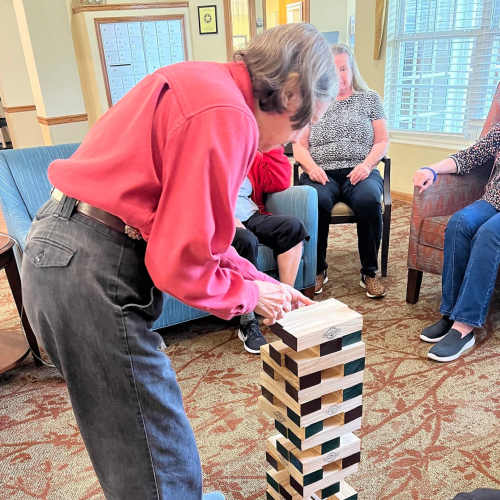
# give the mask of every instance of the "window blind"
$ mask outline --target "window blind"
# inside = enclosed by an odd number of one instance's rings
[[[395,130],[455,134],[468,140],[477,138],[490,106],[493,94],[500,79],[500,0],[389,0],[386,65],[384,100],[390,129]]]

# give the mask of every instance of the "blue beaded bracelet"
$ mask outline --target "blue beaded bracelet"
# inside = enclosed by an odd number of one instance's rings
[[[421,167],[420,170],[428,170],[432,172],[433,174],[433,183],[435,182],[438,175],[438,174],[435,170],[430,167],[424,166],[426,167]]]

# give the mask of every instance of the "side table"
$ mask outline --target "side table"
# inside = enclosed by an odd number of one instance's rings
[[[15,332],[2,333],[0,336],[0,374],[14,367],[28,354],[31,348],[35,363],[38,367],[42,364],[40,360],[40,352],[36,338],[30,326],[25,312],[22,307],[21,282],[13,250],[14,242],[7,238],[0,236],[0,270],[5,269],[7,279],[27,338]]]

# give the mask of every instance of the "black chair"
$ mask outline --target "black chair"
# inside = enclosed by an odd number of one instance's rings
[[[381,247],[381,273],[383,277],[387,277],[387,271],[389,247],[391,216],[392,204],[390,186],[390,181],[391,161],[389,157],[385,157],[380,160],[384,163],[383,180],[383,192],[381,200],[383,219],[383,227]],[[330,224],[340,224],[357,223],[357,218],[351,208],[343,202],[338,202],[332,207]],[[299,181],[299,168],[302,166],[296,161],[293,168],[293,181],[294,185],[298,185]]]

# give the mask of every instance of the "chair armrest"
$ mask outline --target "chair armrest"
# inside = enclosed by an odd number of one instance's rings
[[[299,169],[301,166],[301,164],[299,162],[295,161],[293,165],[293,186],[298,186],[299,184]]]
[[[380,161],[384,163],[384,168],[383,191],[383,195],[385,208],[386,208],[392,205],[391,192],[390,175],[391,177],[391,159],[388,157],[383,157]]]
[[[316,190],[310,186],[293,186],[283,191],[268,195],[265,206],[266,210],[275,215],[289,215],[294,216],[302,221],[310,237],[309,240],[304,242],[303,257],[303,272],[304,280],[303,287],[306,288],[313,285],[315,281],[316,267],[316,257],[318,218],[318,203]]]
[[[425,218],[439,216],[449,216],[480,198],[483,193],[489,174],[489,168],[475,169],[471,174],[461,175],[451,174],[439,175],[435,183],[422,193],[418,192],[418,188],[414,189],[412,212],[410,222],[410,233],[408,259],[408,267],[415,269],[416,261],[416,248],[421,225]]]
[[[27,209],[9,170],[0,158],[0,184],[2,187],[0,194],[0,203],[2,210],[2,214],[6,222],[8,233],[12,237],[24,248],[25,240],[30,228],[32,221]]]

